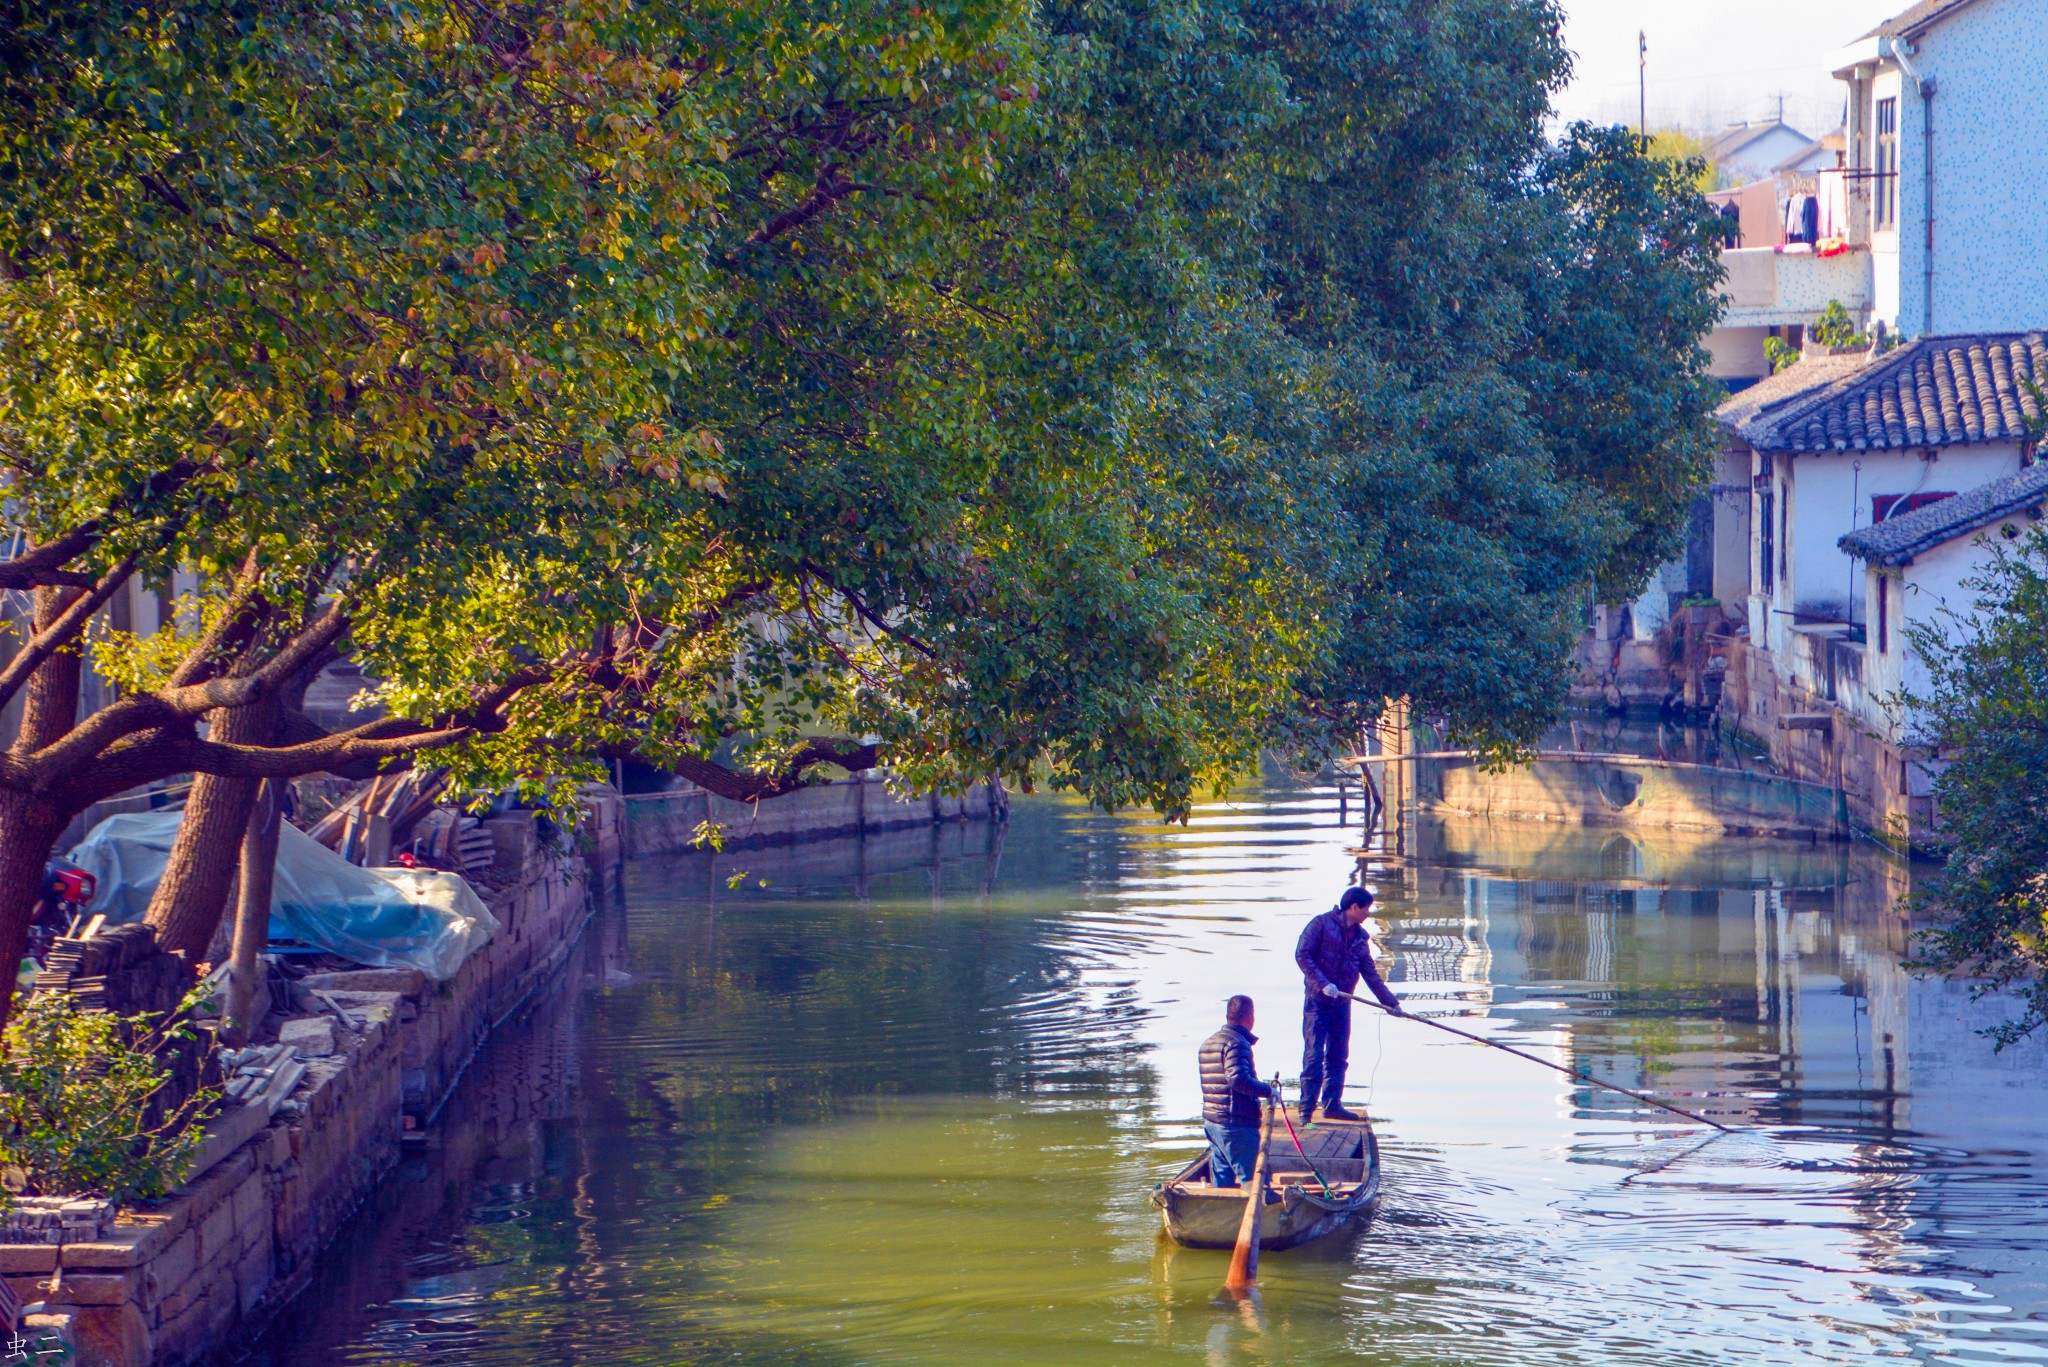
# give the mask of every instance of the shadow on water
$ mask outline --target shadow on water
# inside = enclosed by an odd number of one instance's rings
[[[1265,1260],[1257,1299],[1218,1297],[1225,1256],[1164,1243],[1146,1194],[1200,1144],[1192,1052],[1233,990],[1259,996],[1262,1070],[1292,1073],[1293,935],[1349,874],[1334,792],[1277,789],[1203,807],[1186,829],[1028,800],[1005,829],[974,824],[771,851],[637,861],[560,987],[488,1047],[435,1133],[359,1214],[256,1355],[268,1367],[395,1364],[1338,1363],[2005,1362],[2048,1359],[2048,1109],[2039,1105],[2043,1049],[1993,1054],[1976,1033],[1998,1007],[1904,974],[1903,870],[1871,850],[1448,821],[1418,828],[1413,862],[1374,874],[1390,977],[1412,1004],[1601,1078],[1711,1111],[1743,1132],[1715,1139],[1605,1092],[1375,1014],[1355,1027],[1350,1096],[1373,1107],[1384,1143],[1388,1193],[1372,1226]]]

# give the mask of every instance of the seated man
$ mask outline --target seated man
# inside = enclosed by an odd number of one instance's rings
[[[1204,1130],[1212,1149],[1210,1166],[1214,1186],[1235,1187],[1253,1178],[1260,1142],[1260,1101],[1275,1097],[1275,1089],[1257,1078],[1252,1055],[1254,1006],[1248,995],[1231,996],[1226,1007],[1226,1024],[1203,1043],[1199,1054],[1203,1101]]]

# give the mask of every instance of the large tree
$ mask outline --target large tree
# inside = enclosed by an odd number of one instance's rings
[[[1273,743],[1328,750],[1390,696],[1407,694],[1479,739],[1527,740],[1555,703],[1572,610],[1597,584],[1639,570],[1666,544],[1696,471],[1712,261],[1695,196],[1616,133],[1543,141],[1546,98],[1565,72],[1553,7],[1461,0],[946,6],[642,3],[201,4],[112,10],[78,0],[0,21],[5,360],[0,413],[17,519],[38,542],[0,581],[39,594],[41,629],[6,675],[43,700],[0,772],[0,864],[31,866],[67,817],[108,787],[189,769],[204,775],[166,922],[189,944],[217,911],[254,777],[397,759],[431,747],[476,783],[598,751],[643,753],[731,796],[774,797],[829,763],[944,785],[995,772],[1173,813]],[[184,628],[152,642],[100,633],[98,659],[125,696],[90,721],[62,712],[96,596],[185,567],[209,576]],[[380,718],[339,737],[318,736],[290,704],[307,671],[345,647],[379,683]],[[0,954],[26,910],[0,893]]]

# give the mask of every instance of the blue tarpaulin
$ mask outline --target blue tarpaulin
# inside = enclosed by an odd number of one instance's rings
[[[499,924],[463,877],[431,870],[367,869],[352,864],[288,823],[281,825],[269,931],[271,941],[297,941],[373,967],[413,967],[439,982],[452,976],[471,953],[498,932]],[[111,925],[141,920],[165,867],[183,814],[179,810],[117,815],[100,822],[67,857],[96,878],[95,898],[83,909],[89,914],[104,914]]]

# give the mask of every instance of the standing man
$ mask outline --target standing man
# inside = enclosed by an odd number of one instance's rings
[[[1323,1117],[1334,1121],[1358,1118],[1342,1106],[1341,1094],[1346,1074],[1351,1023],[1351,1003],[1344,997],[1355,989],[1361,977],[1390,1014],[1402,1015],[1400,1003],[1386,985],[1376,967],[1362,925],[1370,913],[1374,896],[1361,887],[1346,888],[1335,908],[1314,918],[1299,936],[1295,958],[1304,977],[1305,999],[1303,1023],[1304,1053],[1300,1079],[1300,1115],[1304,1124],[1312,1119],[1320,1095]]]
[[[1236,994],[1227,1000],[1225,1025],[1203,1043],[1199,1055],[1205,1133],[1211,1145],[1211,1183],[1218,1187],[1237,1187],[1253,1178],[1260,1144],[1260,1101],[1275,1097],[1275,1088],[1258,1080],[1252,1055],[1254,1007],[1251,997]]]

